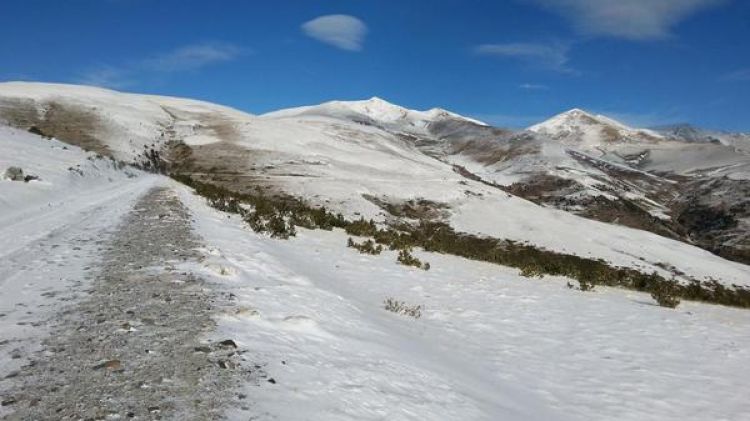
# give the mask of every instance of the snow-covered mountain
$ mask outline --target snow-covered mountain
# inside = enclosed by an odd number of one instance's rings
[[[654,130],[632,128],[607,117],[590,114],[580,110],[572,110],[531,127],[525,132],[512,134],[492,140],[467,139],[447,157],[484,179],[505,186],[509,191],[539,203],[570,211],[591,218],[647,230],[693,243],[733,259],[750,262],[750,209],[746,200],[750,176],[750,157],[744,135],[715,133],[713,137],[704,131],[683,129],[660,133]],[[725,221],[716,224],[710,220]]]
[[[209,207],[204,199],[168,177],[137,171],[77,147],[18,128],[1,127],[0,132],[0,170],[16,165],[41,178],[27,183],[0,179],[0,386],[0,417],[6,419],[54,419],[65,416],[116,419],[191,419],[210,401],[212,413],[199,419],[368,420],[587,420],[592,419],[692,421],[739,418],[750,409],[743,392],[747,386],[750,311],[687,301],[674,311],[653,305],[649,294],[604,287],[586,293],[566,286],[571,279],[555,276],[536,281],[520,275],[516,269],[418,249],[413,254],[433,264],[429,271],[396,264],[397,250],[370,256],[345,247],[348,235],[341,230],[303,230],[285,242],[251,232],[239,218]],[[681,243],[661,240],[642,232],[601,224],[541,208],[513,197],[504,205],[487,190],[485,201],[472,204],[503,231],[514,225],[528,237],[562,235],[560,245],[574,251],[589,240],[611,255],[638,252],[630,243],[641,242],[644,270],[669,249],[674,262],[696,260],[715,276],[747,275],[747,269]],[[415,318],[383,305],[386,298],[419,310]],[[467,179],[462,188],[480,193],[476,184]],[[215,134],[213,145],[232,141]],[[470,221],[482,228],[482,220],[474,216]]]
[[[567,145],[583,148],[597,148],[619,143],[655,143],[663,139],[662,135],[654,131],[643,129],[635,129],[627,126],[617,121],[602,115],[595,115],[579,109],[572,109],[528,128],[529,131],[541,134]]]
[[[659,126],[652,129],[669,138],[675,140],[682,141],[706,143],[717,143],[733,147],[745,152],[750,152],[750,134],[746,133],[735,133],[720,131],[702,129],[688,124],[676,124],[678,125]]]
[[[362,216],[380,221],[398,218],[387,209],[418,199],[442,209],[440,219],[458,230],[528,243],[550,250],[599,257],[618,265],[639,267],[663,273],[665,263],[700,279],[716,275],[718,261],[727,282],[746,283],[747,267],[725,261],[695,247],[672,239],[686,239],[659,221],[671,218],[669,205],[657,197],[673,194],[671,179],[661,177],[629,164],[625,158],[618,163],[535,132],[513,133],[444,111],[411,111],[377,99],[353,102],[335,102],[255,116],[212,104],[174,98],[127,94],[95,88],[46,84],[0,83],[0,122],[53,137],[129,162],[144,162],[155,149],[173,170],[241,192],[262,189],[270,194],[283,193],[355,218]],[[668,237],[582,218],[576,215],[648,229]],[[638,220],[632,224],[633,213],[623,200],[636,204]],[[578,237],[586,231],[588,242],[567,241]]]
[[[406,132],[426,133],[429,126],[438,122],[448,120],[456,120],[486,127],[485,123],[439,108],[422,111],[412,110],[396,105],[377,97],[359,101],[332,101],[318,105],[293,108],[267,113],[262,118],[321,117],[335,118],[354,121],[364,124],[370,124]]]

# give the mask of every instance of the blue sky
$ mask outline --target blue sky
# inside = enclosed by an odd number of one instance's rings
[[[750,2],[743,0],[339,0],[324,1],[154,0],[3,0],[0,11],[0,80],[28,80],[91,84],[129,91],[192,97],[217,102],[255,113],[335,99],[361,99],[377,96],[410,108],[424,109],[439,106],[502,126],[521,127],[574,107],[607,114],[639,126],[685,122],[711,128],[750,131]]]

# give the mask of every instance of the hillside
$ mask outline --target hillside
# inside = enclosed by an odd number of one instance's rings
[[[541,136],[489,127],[454,114],[416,112],[423,124],[358,121],[347,115],[287,111],[259,117],[201,102],[68,86],[0,84],[0,170],[18,166],[37,180],[0,180],[0,326],[5,335],[0,344],[0,417],[7,419],[204,417],[233,419],[404,419],[549,420],[626,419],[693,420],[731,418],[750,410],[740,391],[747,376],[745,332],[750,324],[747,310],[684,299],[675,310],[659,306],[649,293],[589,284],[586,271],[559,277],[527,270],[537,267],[495,264],[416,246],[410,252],[430,269],[397,264],[402,251],[386,248],[377,254],[361,253],[346,243],[364,244],[370,225],[359,217],[373,218],[379,227],[444,235],[446,225],[457,231],[447,241],[464,245],[505,244],[493,252],[542,259],[592,271],[653,281],[652,271],[688,286],[692,280],[716,279],[727,296],[749,281],[750,268],[688,244],[645,231],[597,221],[529,201],[490,181],[492,164],[486,148],[496,139],[533,173],[547,168],[533,157],[572,159],[567,148]],[[325,215],[346,228],[310,229],[300,220],[295,235],[281,241],[270,232],[253,232],[254,215],[263,207],[288,206],[287,221],[325,208],[342,216]],[[590,174],[613,176],[582,158],[570,160]],[[197,186],[194,190],[158,172],[168,172]],[[630,169],[646,177],[657,177],[644,170]],[[605,162],[579,150],[588,159]]]
[[[420,142],[433,127],[443,128],[446,118],[491,136],[496,130],[453,114],[405,111],[381,100],[326,105],[280,112],[258,117],[224,107],[182,99],[126,94],[94,88],[54,85],[13,83],[0,85],[0,118],[19,128],[35,130],[124,161],[149,165],[154,158],[153,149],[172,171],[221,185],[239,193],[262,191],[270,195],[287,194],[352,218],[362,217],[383,222],[400,218],[387,208],[402,207],[417,199],[429,204],[434,219],[447,223],[459,231],[521,242],[552,251],[604,259],[612,264],[672,276],[674,272],[702,280],[717,278],[728,284],[746,285],[748,267],[727,262],[693,246],[647,232],[601,223],[538,205],[500,189],[457,172],[451,153],[460,136],[445,140],[431,133],[431,153],[426,153]],[[660,189],[649,181],[653,175],[561,147],[547,139],[521,137],[508,143],[513,156],[512,171],[546,171],[574,162],[565,172],[584,174],[583,180],[606,195],[617,188],[600,188],[602,179],[634,196],[640,184],[645,189]],[[363,122],[340,110],[366,110],[383,124]],[[525,161],[529,155],[515,153],[519,149],[545,152],[536,166]],[[588,238],[585,242],[569,241],[586,231]],[[553,166],[545,160],[551,156],[562,160]],[[86,143],[77,142],[83,132]],[[443,156],[435,156],[437,144]],[[497,180],[479,173],[489,181]]]

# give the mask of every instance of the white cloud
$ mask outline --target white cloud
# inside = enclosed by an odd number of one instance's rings
[[[704,9],[722,4],[726,0],[525,0],[556,12],[571,20],[580,31],[588,34],[610,36],[633,40],[644,40],[664,38],[670,35],[671,28],[692,15]]]
[[[166,72],[193,70],[213,64],[231,61],[244,53],[243,49],[231,44],[206,43],[204,44],[199,44],[184,46],[173,51],[143,61],[143,66],[157,71]]]
[[[184,71],[194,71],[210,65],[232,61],[247,53],[249,50],[231,44],[221,43],[201,43],[188,45],[144,59],[133,60],[119,66],[105,65],[100,65],[85,72],[78,77],[75,82],[87,85],[118,89],[137,85],[139,80],[150,75],[174,73]]]
[[[502,44],[485,44],[477,46],[474,50],[477,54],[515,59],[535,65],[564,73],[577,73],[572,69],[567,66],[569,60],[568,53],[570,48],[568,45],[559,43],[555,44],[523,43],[504,43]]]
[[[540,84],[526,83],[523,84],[519,85],[520,90],[521,89],[528,90],[548,90],[549,88],[548,86]]]
[[[314,39],[347,51],[360,51],[367,31],[367,27],[364,22],[355,17],[347,15],[328,15],[318,17],[303,24],[301,27],[304,33]]]
[[[121,68],[117,68],[112,66],[104,65],[89,70],[84,73],[74,82],[85,85],[117,89],[125,88],[134,84],[134,81],[128,77],[129,72]]]

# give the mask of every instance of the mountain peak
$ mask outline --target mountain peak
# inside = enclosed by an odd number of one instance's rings
[[[559,116],[564,117],[571,119],[582,120],[588,122],[597,122],[603,124],[616,125],[624,127],[626,126],[618,121],[617,121],[601,115],[590,112],[580,108],[574,108],[560,114]]]
[[[528,130],[544,135],[566,144],[594,147],[599,145],[617,142],[653,142],[664,137],[657,133],[649,130],[632,128],[614,119],[601,115],[593,114],[578,108],[574,108],[528,128]]]
[[[384,99],[377,96],[374,96],[367,100],[366,101],[366,102],[378,104],[388,105],[393,106],[395,107],[396,105]],[[341,101],[344,102],[346,101]]]
[[[565,112],[561,113],[561,115],[581,116],[582,115],[591,116],[593,115],[579,108],[573,108]]]
[[[365,116],[380,123],[404,125],[404,128],[423,128],[435,121],[449,119],[463,120],[478,125],[487,126],[487,124],[477,120],[457,114],[441,108],[435,108],[425,111],[413,110],[397,105],[377,96],[364,100],[342,101],[332,101],[317,105],[301,107],[277,111],[265,114],[266,117],[286,117],[304,115],[315,115],[351,119],[353,114]]]

